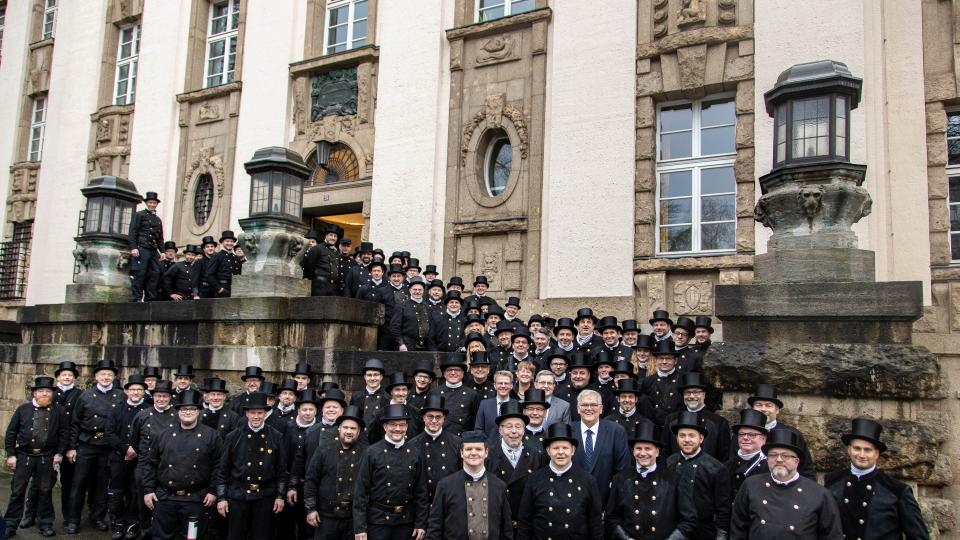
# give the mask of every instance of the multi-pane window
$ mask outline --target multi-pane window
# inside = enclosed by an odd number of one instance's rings
[[[535,0],[478,0],[476,4],[476,15],[475,20],[478,22],[483,22],[521,13],[533,10],[535,7]]]
[[[950,235],[951,257],[952,261],[960,261],[960,111],[948,114],[947,134],[948,160],[947,170],[949,185],[948,205],[950,218]]]
[[[56,22],[57,0],[44,0],[44,8],[42,24],[42,39],[54,38]]]
[[[214,87],[234,81],[240,10],[240,0],[224,0],[211,3],[207,39],[205,71],[205,87]]]
[[[343,0],[328,2],[325,47],[325,54],[330,54],[360,47],[366,45],[368,29],[368,10],[369,4],[368,0]]]
[[[29,145],[28,146],[28,161],[40,161],[42,157],[42,150],[45,128],[47,100],[45,96],[34,98],[33,103],[31,117]]]
[[[115,83],[115,97],[114,104],[119,105],[130,104],[134,103],[140,41],[140,24],[135,24],[121,28],[119,37]]]
[[[7,6],[7,0],[0,0],[0,50],[2,50],[3,35],[4,31],[5,23],[5,14]]]
[[[735,249],[736,213],[736,183],[733,168],[735,156],[735,131],[736,119],[733,98],[719,98],[687,103],[661,106],[658,110],[657,179],[657,254],[674,254],[731,251]]]

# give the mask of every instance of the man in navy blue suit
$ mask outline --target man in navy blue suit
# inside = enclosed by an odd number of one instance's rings
[[[495,396],[481,401],[476,414],[475,426],[475,430],[483,431],[487,436],[489,440],[494,440],[498,432],[498,427],[496,420],[500,413],[500,406],[510,400],[513,387],[513,374],[508,371],[497,371],[493,376]]]
[[[591,474],[596,481],[601,500],[606,502],[613,476],[617,473],[631,466],[632,461],[628,445],[626,432],[620,424],[600,419],[602,411],[602,399],[599,393],[593,390],[588,389],[581,391],[577,398],[577,408],[580,415],[580,420],[572,423],[573,431],[578,440],[578,451],[574,454],[573,463]]]

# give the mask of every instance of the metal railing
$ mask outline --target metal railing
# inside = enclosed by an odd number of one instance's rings
[[[32,235],[32,222],[15,223],[13,239],[5,242],[0,242],[0,300],[10,300],[21,299],[25,297],[26,281]]]

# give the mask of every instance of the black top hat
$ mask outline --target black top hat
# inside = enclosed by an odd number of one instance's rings
[[[363,412],[359,406],[351,405],[346,407],[342,415],[339,416],[336,421],[336,425],[338,426],[345,420],[352,420],[358,423],[361,432],[365,429],[365,423],[363,420]]]
[[[395,251],[390,255],[389,260],[397,259],[401,259],[402,260],[404,258],[402,252],[398,251]]]
[[[576,438],[572,428],[568,423],[559,422],[550,425],[546,431],[546,435],[543,440],[543,445],[545,448],[554,442],[559,441],[566,441],[571,443],[574,447],[578,446],[578,439]]]
[[[158,203],[161,202],[159,198],[157,193],[152,191],[147,191],[144,196],[143,198],[144,202],[148,201],[153,200],[157,201]]]
[[[126,389],[133,385],[139,385],[146,388],[146,384],[143,375],[134,373],[128,376],[127,382],[124,384],[123,388]]]
[[[301,390],[299,393],[296,400],[296,404],[298,407],[302,404],[307,403],[313,404],[319,408],[319,397],[315,389],[309,388]]]
[[[496,304],[492,304],[488,306],[486,316],[494,315],[498,316],[502,318],[506,314],[503,308]]]
[[[382,261],[376,260],[372,260],[367,266],[368,271],[371,271],[375,267],[379,267],[385,273],[387,272],[388,268],[386,264]]]
[[[75,377],[79,375],[79,372],[75,363],[71,361],[63,361],[59,363],[58,367],[55,371],[54,376],[58,376],[63,371],[71,371]]]
[[[150,394],[154,396],[159,393],[174,394],[173,386],[171,381],[167,380],[159,380],[156,384]]]
[[[659,448],[662,448],[663,444],[657,435],[657,431],[656,424],[648,419],[641,417],[628,437],[628,441],[631,447],[637,443],[646,443],[653,444]]]
[[[338,388],[331,388],[324,391],[323,395],[324,396],[317,401],[318,406],[321,407],[328,401],[335,401],[345,408],[347,405],[346,396],[344,392]]]
[[[388,404],[384,410],[384,413],[381,420],[385,423],[390,421],[409,420],[405,406],[400,404]]]
[[[482,312],[480,303],[474,299],[470,299],[463,302],[463,307],[465,311],[469,313],[474,312],[473,314],[478,315]]]
[[[464,348],[468,350],[470,343],[475,342],[479,342],[485,345],[485,340],[482,334],[475,332],[469,332],[464,340]]]
[[[800,440],[799,435],[791,430],[785,429],[775,429],[770,432],[767,437],[767,442],[762,447],[762,452],[767,455],[772,448],[786,448],[794,451],[803,461],[803,452],[800,447]]]
[[[290,375],[303,375],[312,376],[313,372],[311,367],[309,363],[305,362],[298,362],[295,366],[295,371]]]
[[[383,363],[381,360],[374,358],[369,358],[365,363],[362,369],[361,374],[367,371],[371,370],[378,371],[382,374],[385,374],[385,368]]]
[[[652,324],[657,321],[663,321],[667,322],[667,324],[672,326],[673,322],[669,315],[669,311],[658,309],[653,312],[651,319],[649,319],[649,324],[653,325]]]
[[[501,320],[502,321],[498,321],[495,327],[494,334],[496,336],[503,332],[514,332],[514,328],[509,322]]]
[[[544,317],[542,315],[538,314],[534,314],[529,317],[528,322],[527,321],[528,326],[534,324],[532,323],[538,322],[542,325],[544,325],[545,321]]]
[[[279,392],[290,391],[297,395],[298,392],[298,384],[295,380],[291,379],[284,379],[281,384],[279,388]]]
[[[464,320],[463,325],[465,327],[470,324],[475,322],[483,325],[484,321],[480,315],[475,314],[471,314],[466,316]]]
[[[568,371],[577,368],[583,368],[592,369],[593,367],[589,354],[583,351],[577,350],[570,355],[570,361],[568,364]]]
[[[206,380],[205,384],[201,389],[201,391],[208,392],[227,392],[226,381],[217,377],[213,377]]]
[[[419,285],[426,289],[427,281],[423,276],[417,275],[409,279],[408,284],[408,288],[414,285]]]
[[[418,361],[413,371],[414,375],[419,373],[423,373],[429,375],[432,379],[436,379],[436,373],[434,370],[433,362],[427,359]]]
[[[459,276],[453,276],[448,280],[447,285],[448,288],[452,285],[463,287],[464,285],[463,279]]]
[[[628,379],[623,379],[616,383],[616,387],[612,392],[617,395],[627,393],[633,394],[639,396],[642,392],[636,380],[632,378]]]
[[[447,415],[449,411],[445,407],[445,398],[438,393],[431,392],[427,395],[423,405],[420,407],[419,412],[421,416],[429,411],[438,411],[445,415]]]
[[[681,375],[679,379],[678,390],[682,393],[685,389],[692,388],[698,388],[707,391],[709,387],[708,383],[704,379],[702,374],[698,372],[688,372]]]
[[[183,407],[200,407],[202,403],[202,397],[199,391],[191,389],[187,389],[180,393],[174,400],[174,406],[177,410]]]
[[[255,378],[263,381],[264,377],[261,366],[249,366],[245,368],[245,373],[241,376],[241,380],[245,381],[250,378]]]
[[[714,328],[711,326],[712,322],[711,317],[699,315],[695,317],[695,328],[706,328],[710,334],[714,333]]]
[[[688,334],[693,335],[695,328],[695,324],[693,320],[684,316],[680,316],[677,320],[675,324],[671,325],[671,330],[681,329],[686,330]]]
[[[637,321],[633,319],[628,319],[621,322],[621,332],[634,331],[639,331],[641,330],[639,326]]]
[[[177,369],[174,373],[174,377],[185,377],[194,378],[195,374],[194,374],[192,365],[188,364],[180,364]]]
[[[378,256],[381,258],[385,258],[385,256],[384,251],[380,248],[376,248],[374,249],[373,250],[374,256]]]
[[[857,418],[852,421],[851,432],[841,436],[843,443],[849,445],[854,439],[867,441],[876,447],[881,454],[887,450],[887,446],[880,438],[883,428],[881,424],[875,421],[864,418]]]
[[[222,243],[224,240],[229,239],[236,241],[236,237],[234,231],[230,230],[224,230],[222,233],[219,241]]]
[[[508,297],[505,303],[505,306],[511,306],[511,305],[516,307],[519,309],[521,308],[520,301],[518,297],[514,297],[510,296],[512,297]]]
[[[471,354],[470,366],[491,365],[491,362],[488,355],[487,351],[476,351]]]
[[[556,326],[557,322],[556,318],[545,316],[544,319],[544,325],[547,327],[553,328]]]
[[[307,239],[319,240],[319,234],[318,232],[314,230],[310,230],[303,236]]]
[[[372,242],[360,242],[358,249],[358,253],[371,253],[374,251]]]
[[[218,245],[218,243],[214,238],[213,236],[207,235],[209,236],[204,236],[201,241],[201,248],[204,247],[209,244],[216,246]]]
[[[784,405],[782,401],[777,396],[777,392],[774,386],[767,384],[758,384],[755,393],[747,398],[748,406],[754,407],[753,406],[756,401],[768,401],[777,405],[777,407],[782,409]]]
[[[672,339],[664,339],[657,342],[651,353],[654,356],[667,355],[676,356],[680,354],[675,350],[675,345]]]
[[[615,361],[613,372],[614,375],[619,374],[626,374],[632,377],[636,376],[636,371],[635,373],[634,367],[630,361],[626,360]]]
[[[348,238],[343,238],[339,240],[339,245],[344,246],[348,246],[352,245],[352,240]]]
[[[55,390],[55,383],[54,378],[46,376],[40,376],[35,378],[34,383],[30,390],[45,389]]]
[[[404,386],[409,389],[412,385],[412,383],[408,381],[406,375],[402,372],[398,372],[391,374],[388,384],[386,386],[388,393],[392,388],[400,386]]]
[[[401,275],[405,274],[405,273],[402,266],[398,264],[390,264],[387,273],[386,271],[387,275],[396,274],[401,274]]]
[[[440,274],[438,273],[436,265],[429,264],[424,267],[423,272],[425,274]]]
[[[164,251],[168,250],[172,250],[177,251],[177,247],[176,242],[172,241],[165,241],[163,245],[163,249]]]
[[[116,375],[118,372],[118,370],[114,363],[110,360],[102,360],[98,361],[93,370],[94,374],[102,370],[108,370],[112,371]]]
[[[610,365],[611,367],[615,366],[616,362],[613,356],[610,351],[605,348],[598,352],[595,358],[593,365],[594,369],[598,368],[602,365]]]
[[[278,393],[277,386],[274,382],[264,381],[261,385],[260,392],[265,394],[269,397],[276,397]]]
[[[332,389],[338,389],[340,388],[339,384],[333,381],[323,381],[320,386],[320,391],[324,393]]]
[[[479,275],[475,277],[473,284],[475,286],[479,284],[489,285],[488,278],[484,275]]]
[[[651,349],[651,350],[655,348],[655,340],[651,335],[647,334],[639,334],[637,342],[634,348],[637,349]]]
[[[418,271],[422,270],[422,269],[419,263],[419,260],[415,258],[410,258],[407,265],[407,269],[414,268],[416,268]]]
[[[428,286],[428,290],[436,287],[442,289],[440,290],[444,290],[446,289],[444,284],[442,280],[438,279],[434,279],[429,282]]]
[[[533,344],[533,339],[529,331],[526,327],[516,327],[511,338],[511,342],[521,338],[526,340],[529,344]]]
[[[411,256],[411,252],[409,251],[401,251],[400,253],[402,258],[407,259],[409,259]]]
[[[618,323],[618,319],[614,316],[603,316],[599,321],[597,325],[597,330],[602,331],[609,328],[615,329],[619,332],[623,331],[621,327]]]
[[[522,408],[520,402],[511,399],[500,405],[500,413],[495,420],[496,424],[499,425],[505,420],[512,418],[518,418],[522,420],[526,426],[529,422],[529,417],[522,413]]]
[[[460,292],[453,290],[455,291],[448,291],[445,296],[444,301],[445,304],[453,300],[462,301]]]
[[[154,366],[148,366],[143,368],[142,374],[145,378],[150,377],[159,377],[161,376],[159,368]]]
[[[591,308],[586,307],[578,310],[575,317],[574,322],[577,326],[582,319],[587,318],[591,319],[596,325],[598,318],[594,314]]]
[[[554,327],[555,332],[558,332],[562,329],[566,329],[570,330],[575,333],[577,332],[576,323],[570,318],[566,317],[558,318]]]
[[[486,435],[483,431],[479,430],[474,430],[472,431],[468,431],[463,433],[461,437],[461,447],[465,444],[483,443],[485,445],[489,444]]]
[[[531,388],[526,391],[522,404],[524,408],[529,405],[540,405],[548,409],[551,405],[546,399],[546,395],[544,391],[536,388]]]
[[[448,368],[454,367],[458,367],[466,371],[467,367],[465,362],[464,355],[457,353],[451,353],[446,356],[440,365],[441,372],[446,370]]]
[[[671,426],[671,430],[674,435],[676,435],[680,429],[688,428],[697,430],[698,431],[705,436],[708,432],[701,416],[698,412],[694,412],[687,410],[682,410],[677,418],[677,423]]]
[[[267,403],[267,394],[260,392],[254,392],[249,395],[247,400],[243,403],[241,407],[244,411],[249,410],[268,410],[271,408]]]
[[[202,252],[201,248],[197,245],[193,244],[188,244],[184,250],[185,253],[201,254]]]
[[[739,422],[731,426],[731,431],[735,436],[740,428],[750,428],[759,431],[765,435],[769,432],[766,427],[767,419],[765,415],[761,412],[753,409],[744,409],[740,411],[740,418]]]
[[[559,348],[552,348],[547,357],[548,363],[554,359],[562,359],[569,367],[570,359],[566,351]]]

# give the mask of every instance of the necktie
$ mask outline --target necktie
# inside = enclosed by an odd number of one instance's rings
[[[585,456],[586,462],[588,469],[592,468],[594,453],[593,434],[592,430],[587,430],[586,436],[585,449]]]

